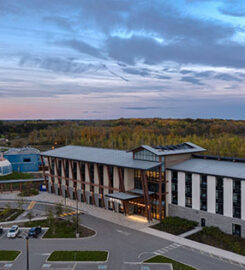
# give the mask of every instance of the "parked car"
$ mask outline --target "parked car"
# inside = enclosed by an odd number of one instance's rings
[[[7,237],[10,238],[14,238],[18,235],[19,231],[19,226],[17,225],[13,225],[9,230],[7,234]]]
[[[32,237],[37,238],[38,236],[42,231],[41,227],[39,226],[37,227],[32,227],[29,231],[28,236]]]
[[[3,232],[3,229],[4,228],[0,227],[0,236]]]

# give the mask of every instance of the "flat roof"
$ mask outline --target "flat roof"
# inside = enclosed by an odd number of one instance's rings
[[[215,160],[201,159],[197,158],[193,158],[176,165],[169,167],[168,169],[186,172],[190,172],[195,173],[219,176],[230,178],[234,178],[245,179],[245,164],[240,162],[223,161]]]
[[[133,190],[129,190],[129,192],[134,193],[140,195],[142,195],[143,197],[144,194],[142,189],[131,189]],[[153,195],[155,193],[151,191],[148,191],[149,196],[150,195]]]
[[[107,194],[104,196],[109,197],[114,199],[123,200],[127,200],[134,199],[142,197],[142,195],[133,194],[122,192],[118,192],[114,193]]]
[[[46,156],[60,158],[68,159],[87,162],[104,164],[106,165],[110,165],[129,168],[147,170],[154,168],[162,164],[158,162],[138,160],[134,160],[132,154],[126,151],[110,149],[92,147],[76,146],[68,145],[70,146],[66,146],[40,153],[42,156]]]

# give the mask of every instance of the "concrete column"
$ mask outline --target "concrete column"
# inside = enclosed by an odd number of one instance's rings
[[[69,166],[69,178],[72,179],[73,179],[72,174],[72,162],[70,161],[68,162]],[[73,181],[69,180],[69,187],[72,187],[73,189]]]
[[[65,172],[65,168],[63,168],[63,161],[61,164],[61,173],[62,177],[65,177],[64,170]],[[61,181],[62,185],[63,185],[67,184],[66,183],[65,179],[62,178],[62,183]],[[64,160],[64,162],[65,162],[65,161]]]
[[[58,169],[56,165],[57,162],[58,164],[58,160],[56,158],[56,161],[54,163],[54,176],[55,174],[54,180],[55,184],[58,184],[58,176],[57,178],[58,174]]]
[[[104,179],[104,186],[109,187],[109,178],[108,174],[107,167],[105,164],[103,169]],[[104,194],[108,194],[109,193],[109,189],[108,188],[104,188]]]
[[[185,207],[185,173],[181,172],[178,172],[178,205],[181,206]]]
[[[81,182],[81,172],[80,171],[79,162],[77,162],[77,180],[80,180]],[[81,183],[79,182],[77,182],[77,190],[81,190]]]
[[[192,208],[198,210],[200,210],[200,174],[192,174]]]
[[[167,198],[166,204],[171,204],[172,200],[172,172],[168,170],[166,172],[167,190],[166,188],[167,193],[166,200]]]
[[[99,186],[99,180],[98,169],[98,165],[96,164],[94,164],[94,184],[98,184]],[[98,195],[99,191],[99,187],[95,186],[94,187],[94,193],[97,193]]]
[[[245,220],[245,180],[241,180],[241,219],[244,220]]]
[[[233,217],[233,183],[232,179],[228,178],[224,178],[223,180],[224,184],[224,216]]]
[[[85,163],[85,181],[86,183],[90,183],[89,173],[88,164],[89,163]],[[85,184],[85,191],[90,191],[90,185],[89,184]]]
[[[118,188],[119,190],[119,178],[118,167],[115,167],[114,165],[113,170],[114,184],[114,188]]]
[[[211,213],[216,213],[216,178],[213,176],[207,176],[207,211]]]
[[[132,169],[124,168],[124,180],[125,190],[127,191],[133,189],[134,189],[134,170]]]

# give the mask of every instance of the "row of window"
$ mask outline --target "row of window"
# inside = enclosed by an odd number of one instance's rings
[[[241,218],[241,180],[237,180],[233,179],[233,191],[232,189],[233,196],[233,218]],[[216,213],[223,215],[224,211],[224,181],[222,177],[216,177],[216,202],[215,200],[216,206]],[[207,180],[207,175],[201,175],[200,184],[200,210],[207,211],[207,202],[208,198],[207,185],[208,187]],[[185,173],[185,206],[192,208],[192,173]],[[178,204],[178,174],[176,171],[172,171],[172,204]]]
[[[159,161],[159,157],[156,155],[147,150],[143,150],[136,152],[134,155],[134,159],[140,160],[155,161]]]

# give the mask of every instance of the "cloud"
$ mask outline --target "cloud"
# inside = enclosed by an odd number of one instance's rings
[[[126,73],[133,75],[139,75],[143,77],[150,76],[151,74],[150,70],[146,68],[136,68],[126,67],[128,68],[123,68],[123,71]]]
[[[102,68],[102,66],[101,65],[97,65],[84,63],[79,62],[73,59],[68,58],[52,57],[42,57],[44,58],[33,56],[27,55],[20,58],[19,64],[21,66],[30,66],[48,70],[55,72],[69,73],[76,74],[83,73],[87,71],[93,70],[97,70],[98,68]]]
[[[72,39],[74,40],[70,40],[56,41],[55,44],[58,45],[66,47],[71,48],[83,54],[86,54],[96,58],[105,59],[105,58],[102,54],[100,50],[80,40]]]
[[[69,31],[73,31],[73,28],[71,23],[69,19],[70,18],[67,18],[59,16],[47,16],[43,18],[43,21],[49,23],[53,24],[57,26],[62,29]]]
[[[196,78],[189,76],[185,76],[187,77],[182,77],[181,80],[182,81],[190,83],[196,85],[204,85],[204,83],[200,82],[200,80]]]
[[[220,80],[229,81],[234,81],[239,82],[243,81],[241,79],[229,74],[225,73],[221,73],[216,75],[213,77]]]
[[[243,0],[234,0],[230,1],[224,1],[223,5],[219,8],[219,10],[222,14],[235,17],[245,17],[245,5]]]
[[[120,107],[120,109],[127,110],[134,110],[138,111],[151,110],[159,109],[161,107],[144,106],[146,107],[132,107],[128,106],[130,107]]]
[[[128,39],[125,39],[117,37],[113,37],[109,38],[107,43],[108,47],[108,53],[110,57],[118,61],[120,61],[130,65],[134,65],[139,61],[149,65],[153,65],[162,63],[166,61],[172,61],[181,64],[192,64],[207,65],[219,67],[226,67],[245,68],[245,46],[232,41],[222,44],[210,42],[204,46],[202,43],[196,43],[189,40],[185,40],[172,44],[162,45],[149,38],[148,38],[134,36]]]

